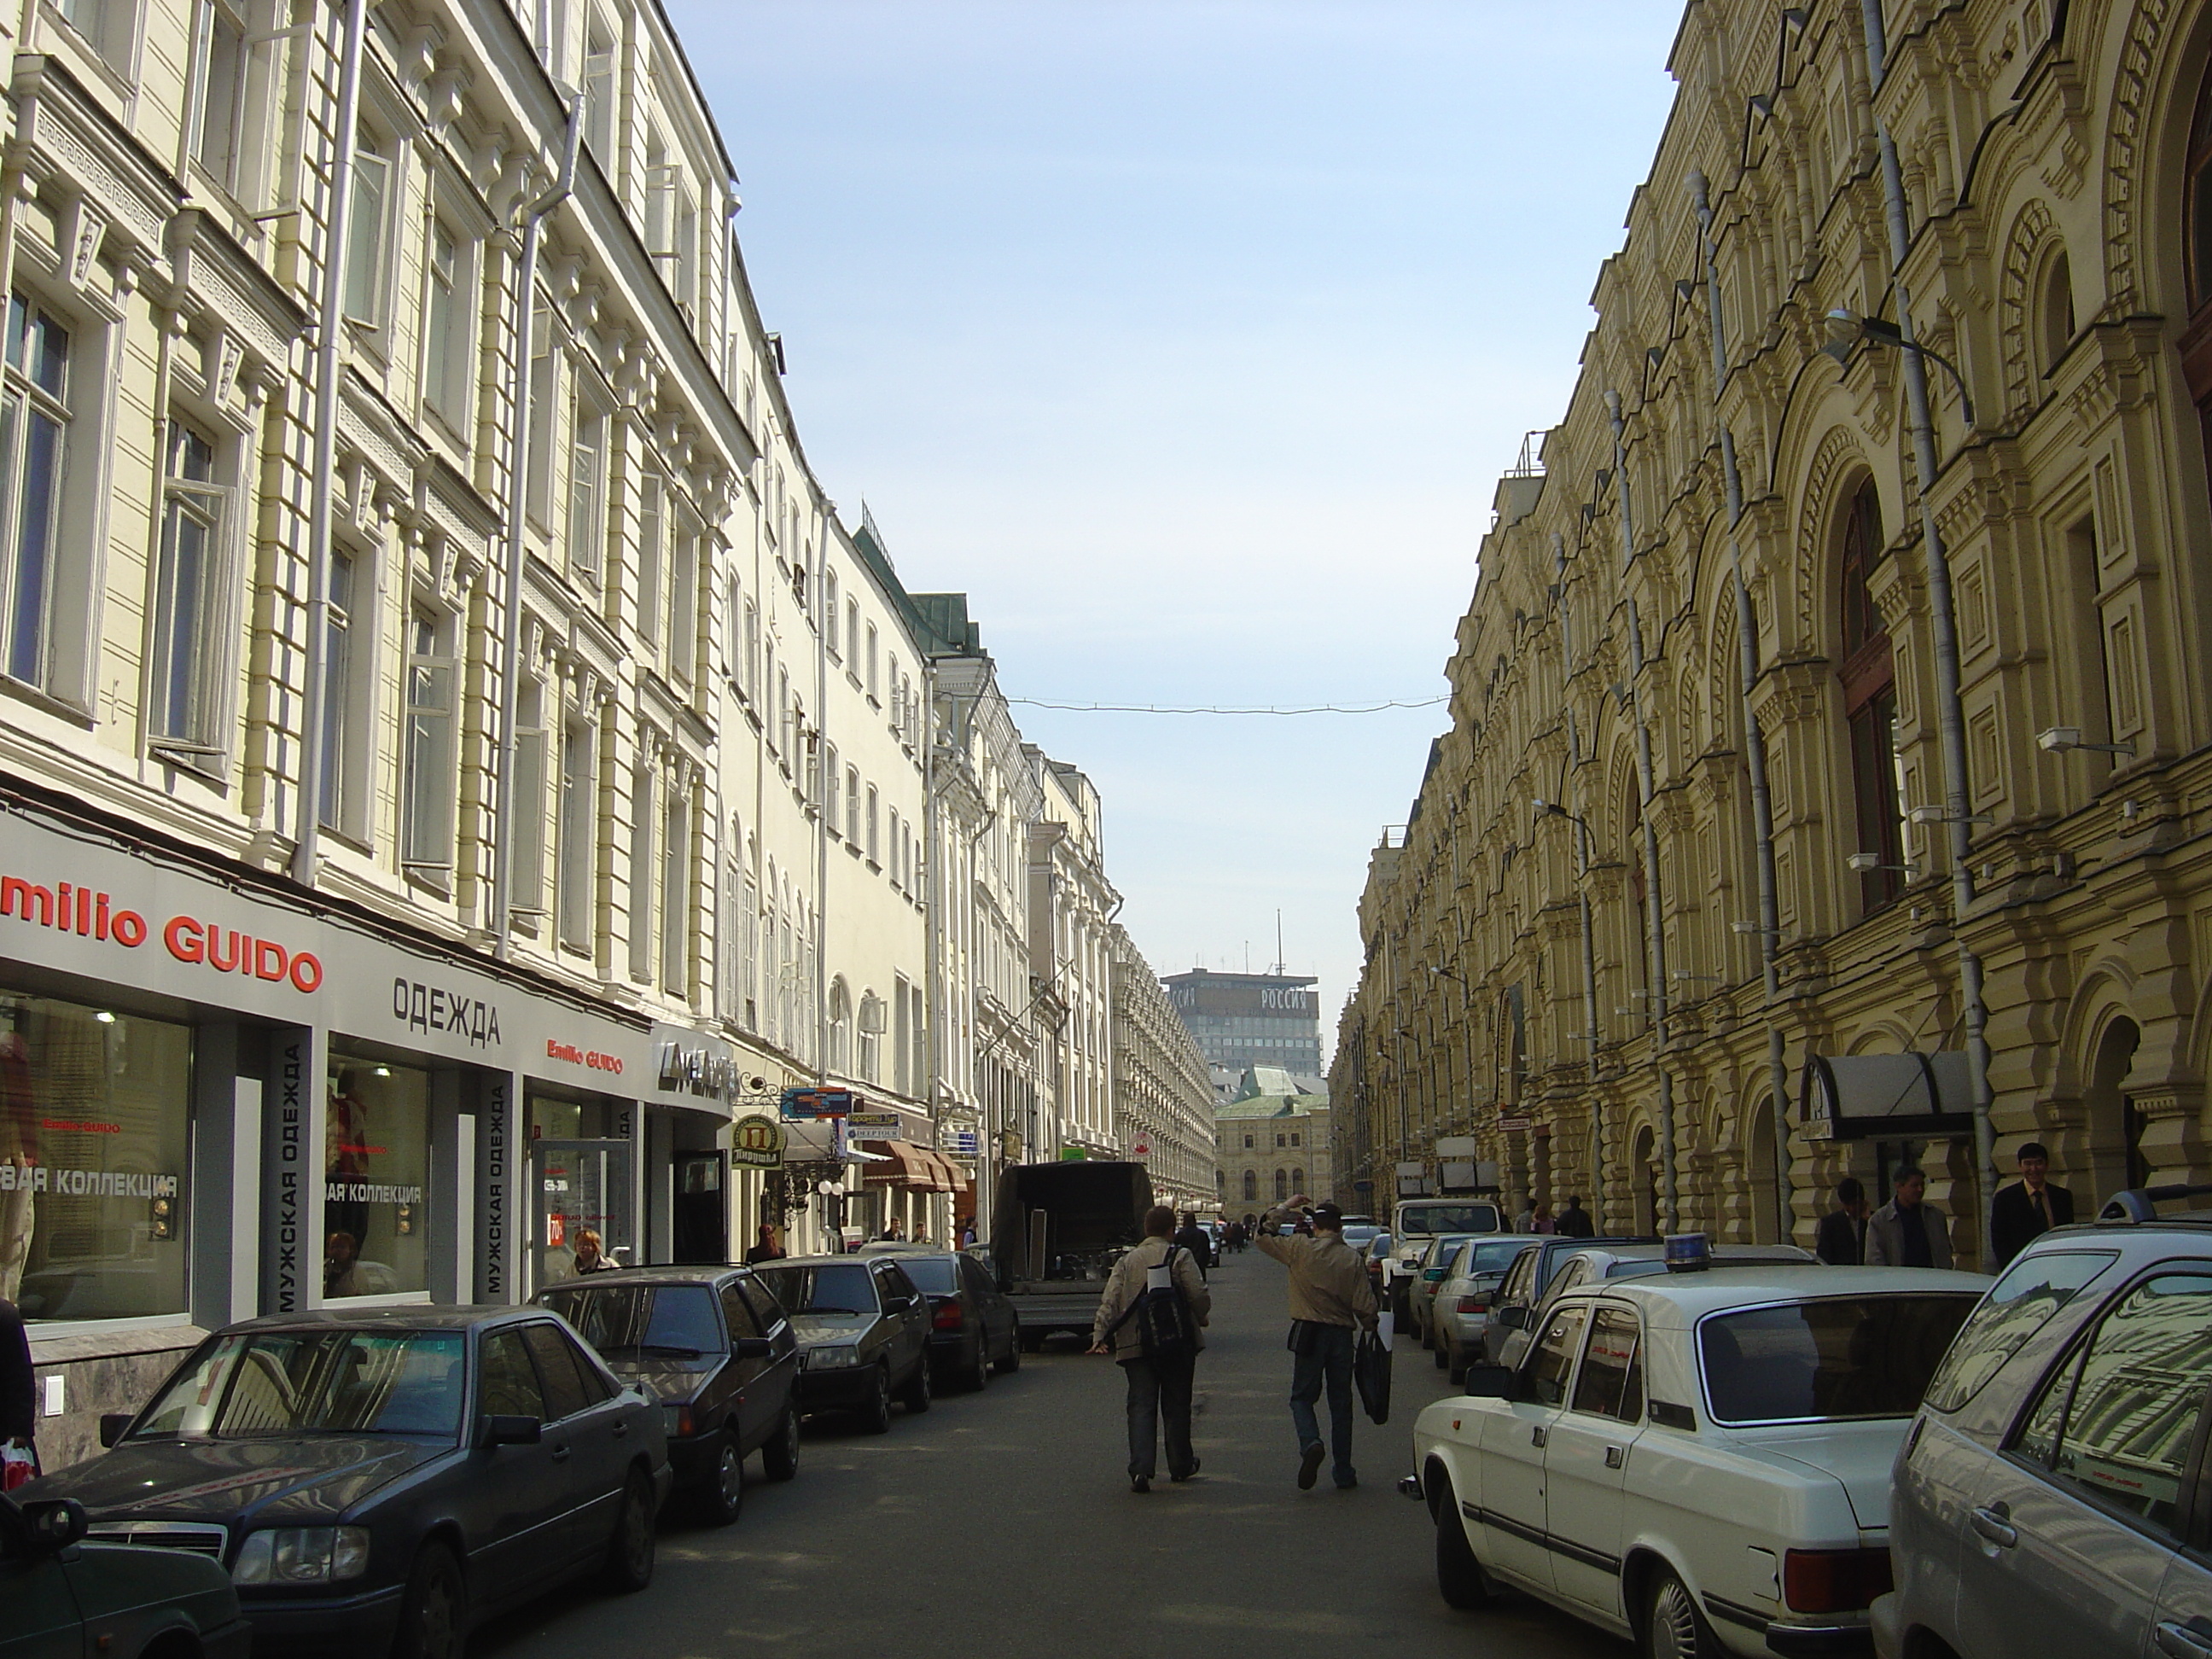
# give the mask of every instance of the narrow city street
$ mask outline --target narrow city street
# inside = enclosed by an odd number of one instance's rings
[[[1621,1659],[1628,1649],[1551,1609],[1516,1596],[1485,1613],[1453,1613],[1435,1594],[1426,1513],[1396,1493],[1417,1410],[1443,1390],[1443,1376],[1411,1341],[1401,1340],[1392,1421],[1382,1429],[1358,1419],[1359,1488],[1297,1492],[1287,1418],[1283,1269],[1255,1251],[1231,1260],[1213,1274],[1214,1312],[1199,1380],[1199,1480],[1139,1497],[1123,1481],[1121,1376],[1111,1363],[1056,1344],[981,1395],[940,1395],[932,1412],[872,1439],[826,1419],[808,1434],[798,1480],[785,1486],[754,1481],[737,1524],[714,1530],[672,1515],[662,1525],[656,1582],[635,1598],[584,1589],[536,1603],[477,1635],[475,1659],[684,1659],[765,1650],[789,1658],[870,1652],[1014,1659],[1058,1648],[1104,1659],[1319,1645],[1418,1659],[1500,1655]]]

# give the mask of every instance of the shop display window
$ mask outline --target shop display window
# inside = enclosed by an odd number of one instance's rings
[[[428,1290],[427,1233],[429,1157],[429,1079],[426,1071],[345,1054],[334,1049],[331,1056],[325,1148],[324,1294],[326,1299],[422,1291]]]
[[[0,1292],[33,1322],[173,1316],[187,1309],[185,1178],[190,1141],[191,1032],[187,1026],[44,998],[0,993]]]

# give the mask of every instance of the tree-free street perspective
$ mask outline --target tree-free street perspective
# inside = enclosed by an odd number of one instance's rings
[[[812,1659],[889,1646],[921,1658],[1020,1659],[1062,1648],[1113,1659],[1254,1644],[1264,1648],[1313,1643],[1422,1659],[1626,1659],[1626,1647],[1538,1602],[1514,1597],[1479,1613],[1453,1612],[1432,1591],[1433,1532],[1426,1510],[1395,1490],[1409,1467],[1409,1425],[1422,1405],[1447,1393],[1443,1375],[1412,1341],[1401,1340],[1390,1423],[1357,1425],[1359,1486],[1297,1491],[1282,1267],[1251,1251],[1214,1270],[1212,1322],[1199,1364],[1194,1443],[1203,1465],[1196,1480],[1134,1495],[1127,1487],[1121,1370],[1062,1339],[979,1394],[941,1394],[926,1415],[899,1418],[887,1437],[871,1437],[829,1416],[808,1430],[795,1482],[767,1483],[755,1468],[740,1522],[723,1530],[672,1518],[663,1532],[654,1584],[637,1597],[606,1597],[586,1588],[549,1597],[472,1644],[472,1659],[601,1659],[611,1653],[649,1651],[674,1659],[758,1650]]]

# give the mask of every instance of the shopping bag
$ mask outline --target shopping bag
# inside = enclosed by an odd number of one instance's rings
[[[19,1447],[10,1443],[0,1443],[0,1492],[11,1492],[38,1477],[40,1472],[35,1449],[28,1446]]]
[[[1373,1333],[1362,1331],[1356,1340],[1353,1359],[1354,1379],[1364,1408],[1372,1421],[1379,1425],[1388,1422],[1390,1400],[1392,1351]]]

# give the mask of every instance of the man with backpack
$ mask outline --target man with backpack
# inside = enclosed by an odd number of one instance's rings
[[[1334,1482],[1340,1490],[1358,1486],[1352,1455],[1353,1358],[1357,1329],[1376,1328],[1376,1303],[1363,1258],[1342,1240],[1342,1212],[1331,1202],[1309,1211],[1303,1194],[1263,1216],[1256,1242],[1264,1252],[1283,1261],[1289,1271],[1288,1297],[1292,1322],[1289,1345],[1296,1358],[1290,1405],[1302,1456],[1297,1484],[1302,1491],[1314,1487],[1322,1461],[1334,1450]],[[1324,1447],[1315,1408],[1325,1385],[1329,1397],[1331,1445]],[[1294,1214],[1310,1217],[1311,1237],[1281,1237],[1279,1224]]]
[[[1170,1480],[1186,1482],[1199,1472],[1200,1463],[1191,1447],[1191,1421],[1194,1364],[1211,1307],[1210,1294],[1191,1252],[1175,1243],[1176,1214],[1166,1206],[1154,1206],[1145,1218],[1146,1239],[1120,1258],[1109,1277],[1095,1319],[1091,1353],[1111,1353],[1127,1373],[1130,1485],[1133,1492],[1149,1492],[1156,1468],[1157,1443],[1164,1426]]]

